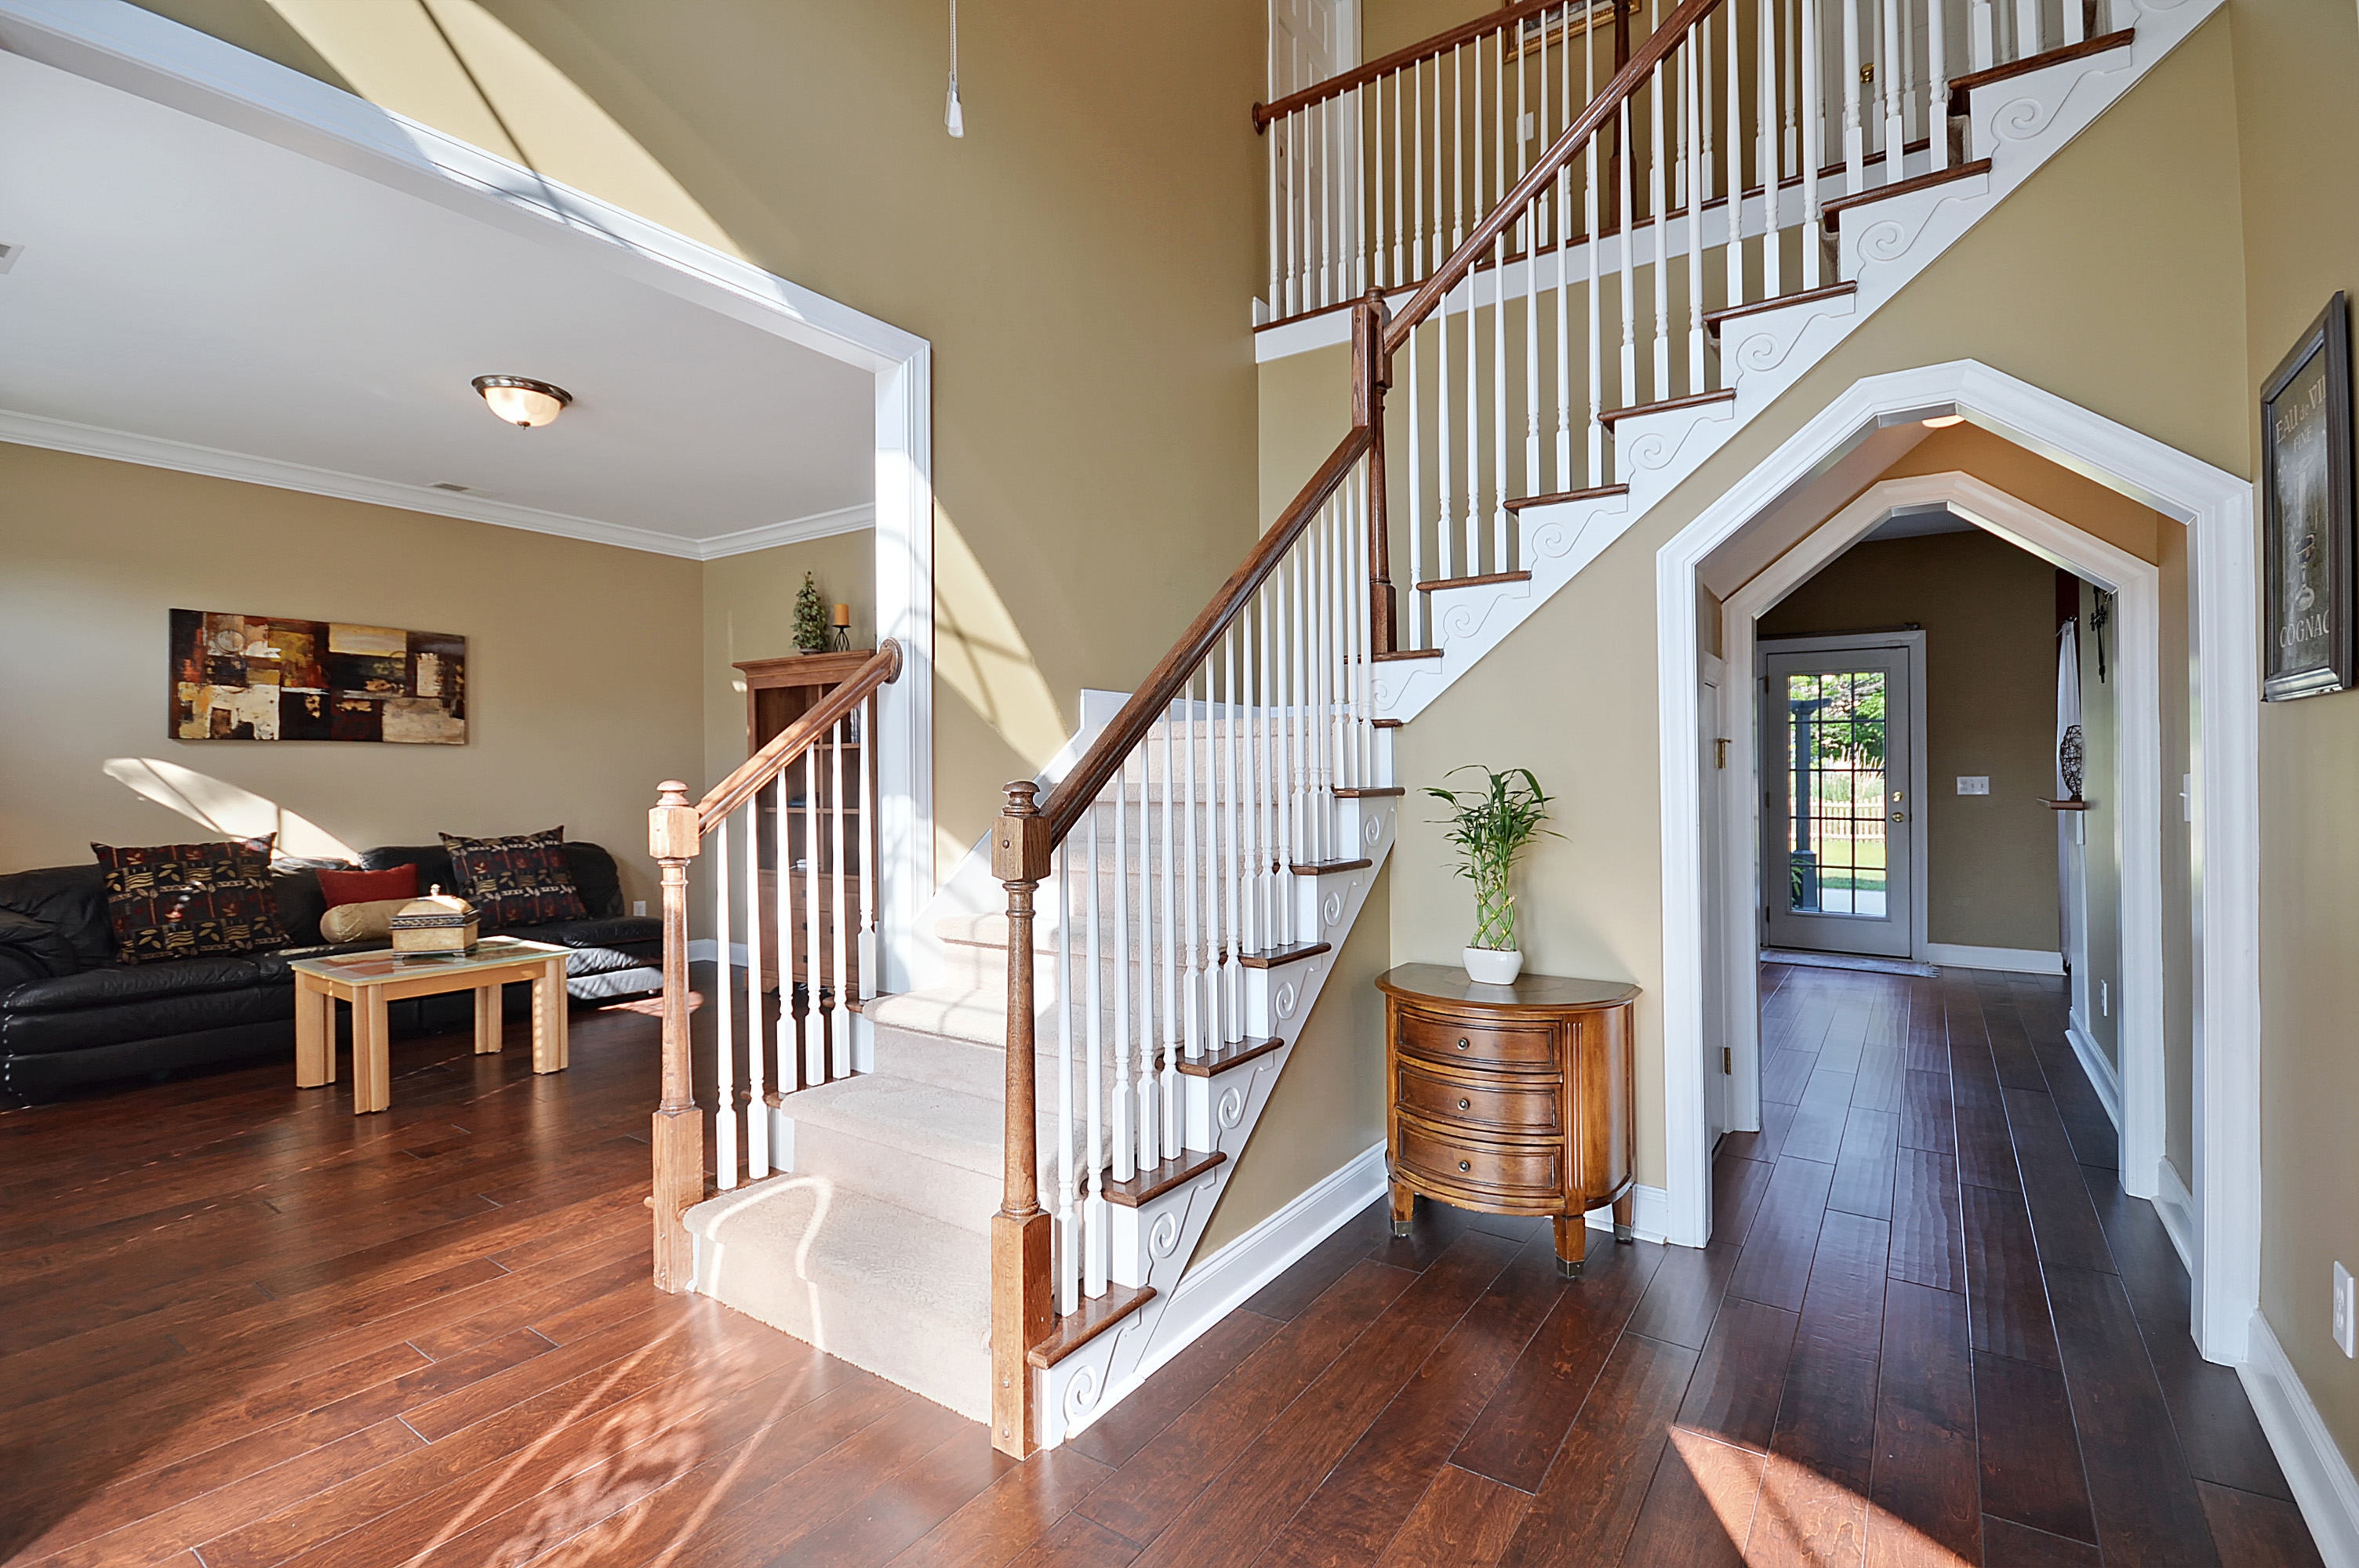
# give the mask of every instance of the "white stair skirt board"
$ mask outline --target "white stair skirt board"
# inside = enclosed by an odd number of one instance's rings
[[[2061,952],[1930,943],[1926,947],[1928,960],[1938,966],[2038,975],[2060,976],[2064,973]]]
[[[2359,1568],[2359,1483],[2264,1315],[2256,1312],[2249,1328],[2250,1357],[2236,1368],[2256,1417],[2285,1475],[2322,1561],[2332,1568]]]
[[[1794,966],[1930,978],[1937,976],[1940,970],[1933,965],[1907,960],[1856,955],[1763,947],[1758,954],[1762,961]]]
[[[2118,1134],[2122,1126],[2121,1102],[2118,1077],[2114,1066],[2078,1019],[2068,1018],[2067,1037],[2084,1073]]]
[[[2151,1201],[2184,1267],[2193,1275],[2194,1266],[2193,1227],[2194,1200],[2176,1168],[2166,1158],[2158,1162],[2156,1176],[2157,1194]]]

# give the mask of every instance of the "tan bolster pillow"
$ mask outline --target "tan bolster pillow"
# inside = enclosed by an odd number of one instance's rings
[[[321,931],[325,941],[340,944],[374,940],[390,941],[390,920],[412,900],[393,899],[336,905],[327,910],[321,918]]]

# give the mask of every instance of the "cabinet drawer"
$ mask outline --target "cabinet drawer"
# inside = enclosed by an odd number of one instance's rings
[[[1405,1061],[1399,1065],[1396,1089],[1398,1108],[1434,1122],[1495,1136],[1552,1136],[1561,1131],[1560,1090],[1554,1082],[1539,1082],[1525,1077],[1446,1078],[1423,1070]]]
[[[1479,1024],[1404,1010],[1398,1014],[1397,1041],[1403,1054],[1438,1062],[1525,1070],[1554,1071],[1558,1065],[1554,1048],[1555,1030],[1548,1027],[1505,1027]]]
[[[1501,1147],[1458,1138],[1402,1115],[1396,1119],[1398,1163],[1406,1173],[1445,1189],[1454,1188],[1506,1196],[1549,1197],[1562,1193],[1561,1162],[1557,1147],[1545,1145]]]

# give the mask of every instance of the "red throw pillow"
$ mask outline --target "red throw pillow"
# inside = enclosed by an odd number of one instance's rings
[[[377,871],[320,871],[317,878],[327,907],[394,899],[412,899],[418,896],[418,868],[413,863]]]

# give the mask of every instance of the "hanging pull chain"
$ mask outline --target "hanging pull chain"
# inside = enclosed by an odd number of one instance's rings
[[[946,128],[952,138],[963,138],[963,121],[958,84],[958,52],[957,0],[949,0],[950,15],[950,65],[946,103]]]

